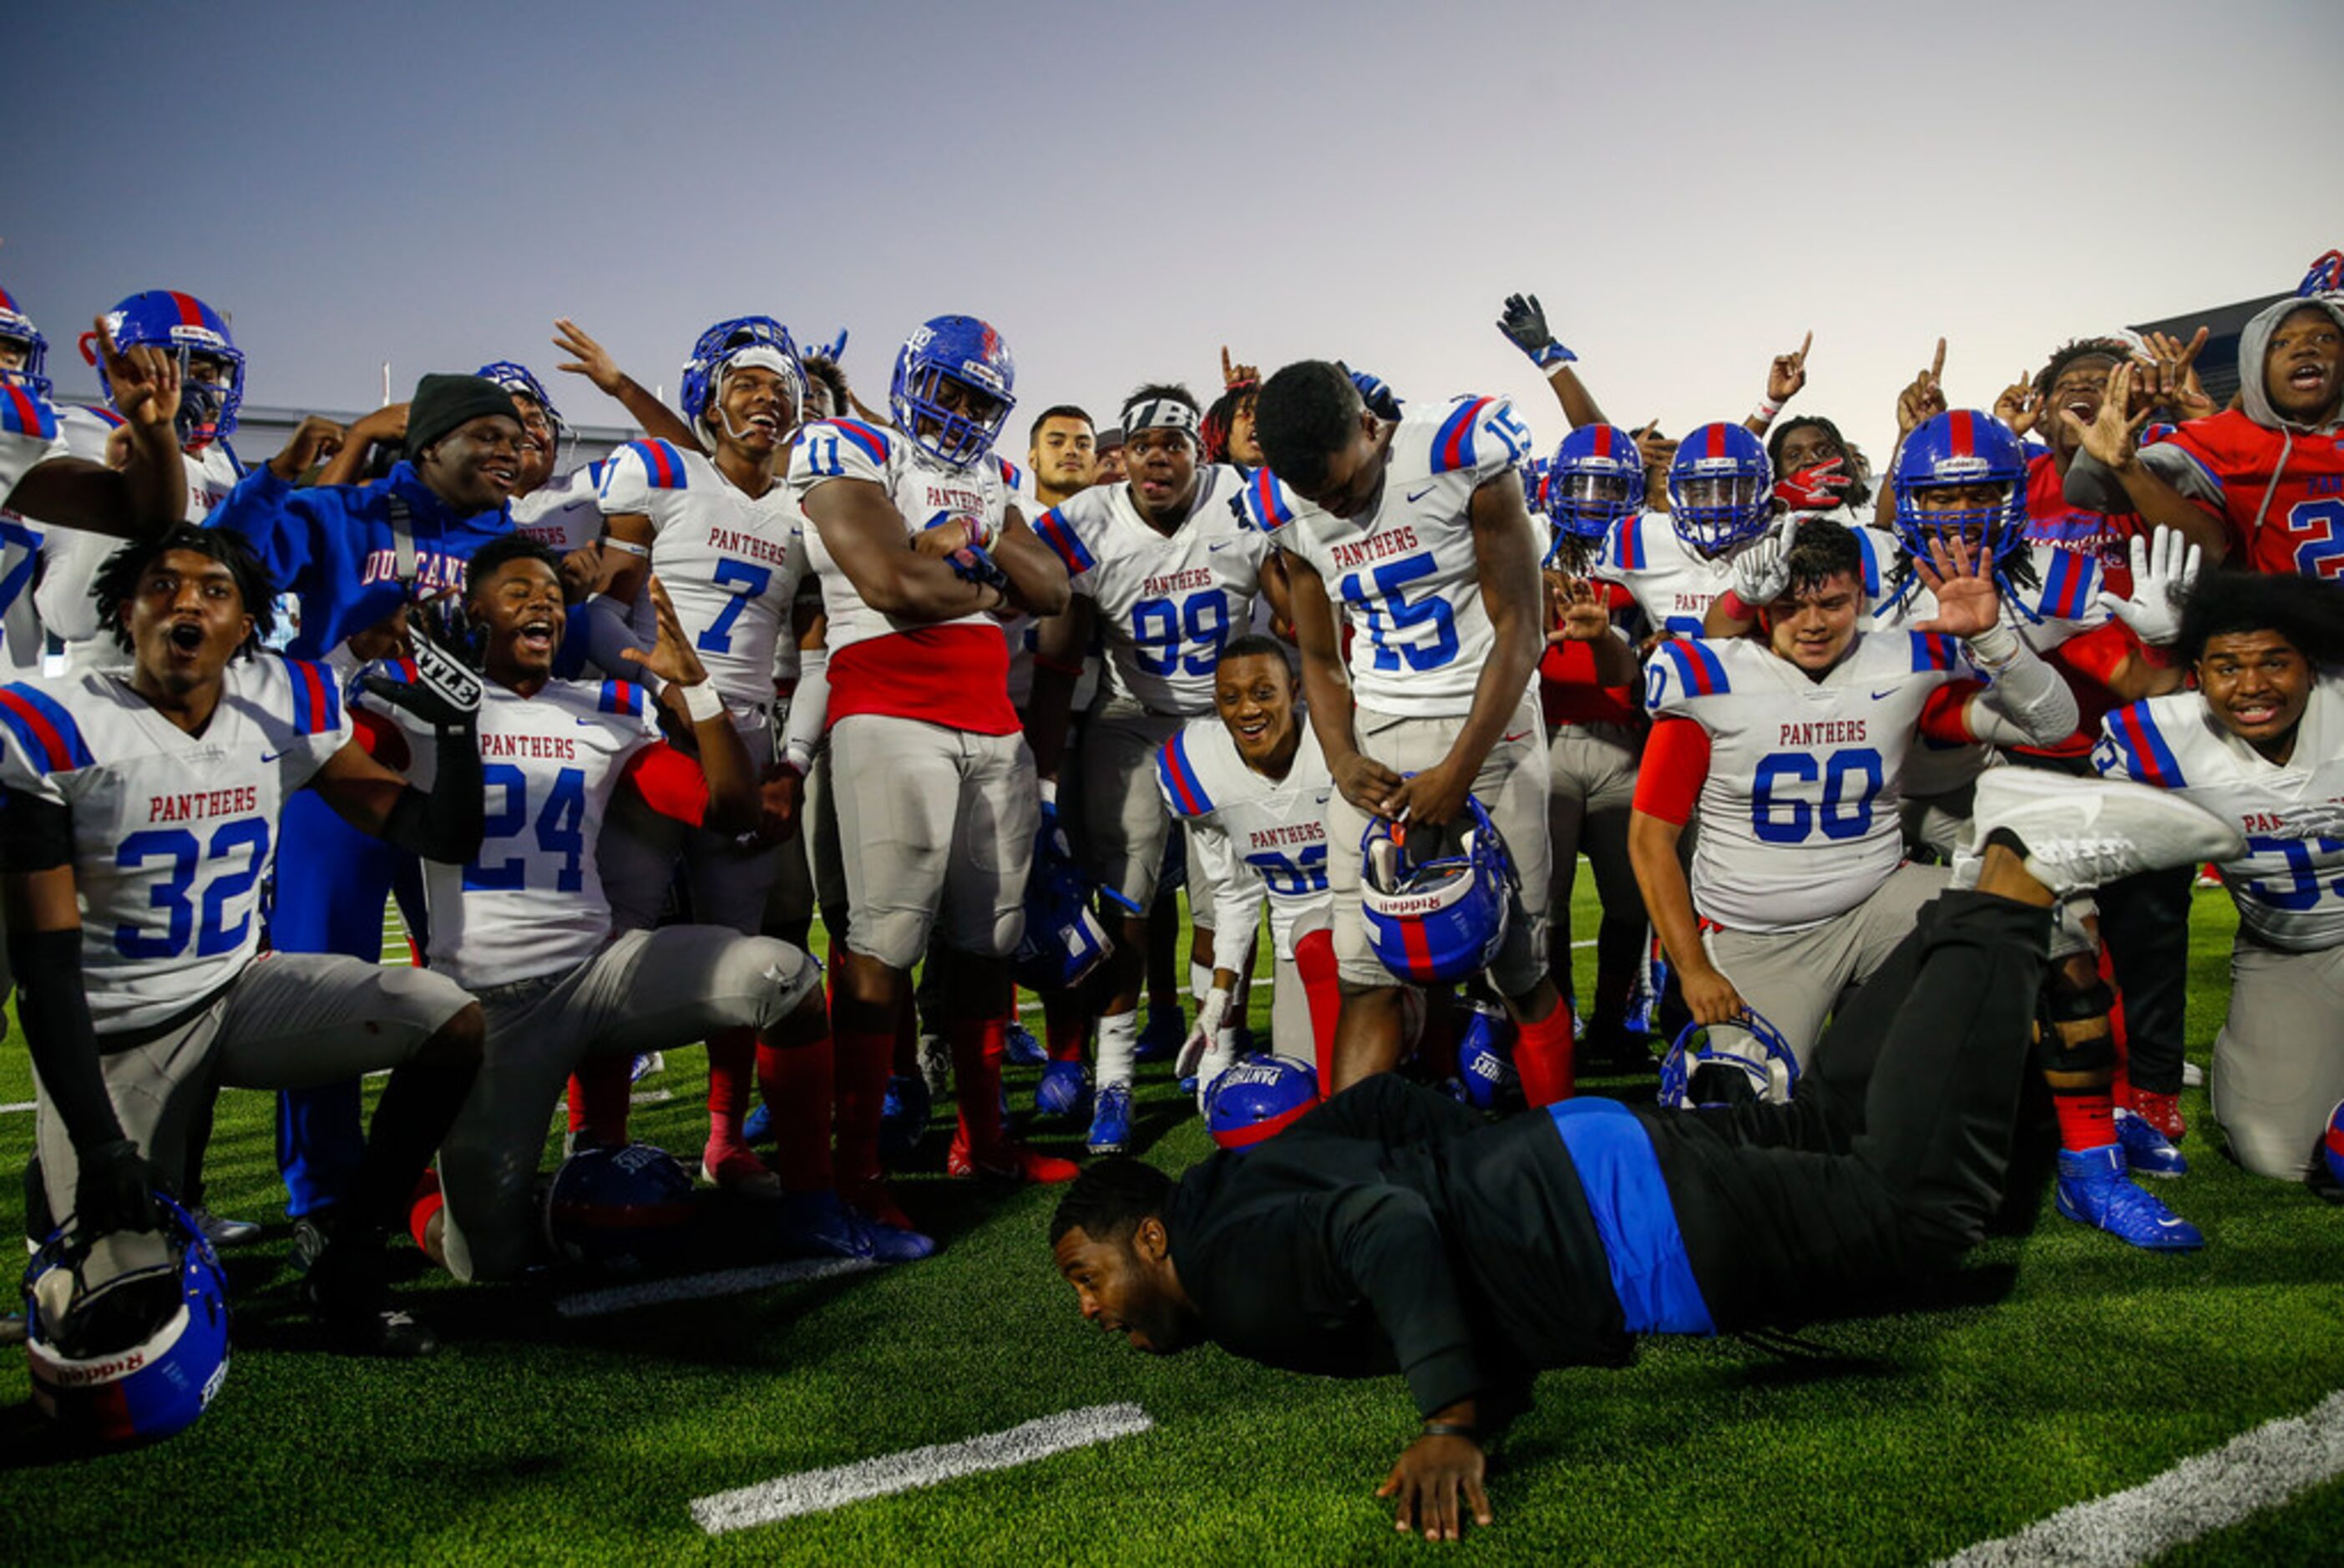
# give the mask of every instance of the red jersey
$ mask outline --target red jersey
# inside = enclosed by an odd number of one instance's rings
[[[2258,571],[2344,581],[2344,430],[2318,434],[2268,428],[2236,410],[2181,425],[2163,444],[2186,457],[2204,483],[2190,483],[2187,474],[2177,487],[2226,524],[2234,557]]]
[[[1593,652],[1587,642],[1571,642],[1547,646],[1539,667],[1541,697],[1544,719],[1551,727],[1569,723],[1638,724],[1642,719],[1640,693],[1626,686],[1604,686],[1597,684]]]
[[[2027,460],[2025,538],[2056,549],[2091,555],[2100,562],[2104,585],[2123,597],[2132,594],[2127,541],[2143,530],[2140,518],[2135,513],[2111,514],[2089,511],[2068,503],[2063,493],[2064,476],[2048,450],[2036,452]]]

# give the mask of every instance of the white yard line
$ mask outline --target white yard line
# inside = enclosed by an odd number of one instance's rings
[[[1020,1466],[1056,1453],[1147,1431],[1154,1421],[1136,1402],[1088,1407],[1036,1420],[1007,1430],[956,1442],[921,1448],[833,1468],[806,1472],[697,1500],[690,1505],[693,1519],[711,1535],[773,1522],[969,1475]]]
[[[579,1292],[559,1299],[555,1304],[558,1314],[571,1318],[592,1317],[682,1300],[715,1299],[777,1286],[867,1271],[879,1266],[868,1259],[824,1259],[743,1268],[651,1280],[639,1284]]]
[[[2344,1391],[2339,1391],[2302,1416],[2275,1420],[2220,1447],[2185,1461],[2137,1487],[2066,1508],[2010,1536],[1974,1546],[1945,1561],[1945,1568],[1990,1568],[2053,1563],[2066,1568],[2116,1568],[2143,1563],[2206,1534],[2233,1524],[2344,1472]]]

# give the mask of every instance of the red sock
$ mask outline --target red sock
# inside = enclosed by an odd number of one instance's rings
[[[445,1199],[436,1168],[428,1168],[419,1179],[411,1196],[409,1215],[409,1230],[418,1248],[429,1253],[426,1237],[430,1219],[444,1208]]]
[[[1574,1090],[1572,1022],[1571,1009],[1559,1002],[1542,1021],[1519,1020],[1514,1059],[1528,1105],[1534,1109],[1571,1098]]]
[[[1295,966],[1303,985],[1312,1028],[1315,1060],[1322,1098],[1328,1093],[1333,1077],[1333,1049],[1342,1004],[1331,931],[1322,928],[1305,935],[1295,944]]]
[[[1000,1111],[1000,1075],[1005,1046],[1003,1023],[998,1018],[981,1020],[953,1018],[945,1027],[954,1064],[960,1126],[973,1155],[982,1158],[1000,1145],[1005,1135]]]
[[[831,1141],[836,1072],[833,1041],[826,1033],[817,1040],[779,1047],[760,1041],[755,1051],[759,1089],[773,1114],[778,1148],[773,1162],[785,1188],[793,1192],[826,1189],[834,1185]]]
[[[622,1056],[596,1058],[581,1062],[571,1077],[568,1092],[571,1132],[605,1145],[621,1146],[626,1142],[631,1110],[631,1057]]]
[[[1048,1058],[1055,1062],[1081,1062],[1088,1038],[1090,1020],[1076,992],[1050,992],[1042,995]]]
[[[882,1169],[877,1142],[894,1043],[890,1033],[843,1031],[836,1034],[834,1052],[836,1113],[836,1173],[842,1183],[865,1184],[878,1180]]]
[[[754,1030],[743,1027],[721,1031],[711,1036],[707,1043],[709,1071],[707,1101],[710,1121],[710,1143],[729,1146],[742,1143],[741,1123],[748,1109],[753,1081],[757,1041]]]
[[[2105,1147],[2117,1141],[2113,1120],[2114,1099],[2109,1087],[2070,1090],[2053,1089],[2053,1100],[2063,1148],[2073,1152]]]

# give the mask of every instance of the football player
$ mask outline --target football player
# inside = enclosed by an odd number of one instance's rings
[[[471,1083],[482,1039],[480,1010],[449,976],[349,957],[261,951],[258,901],[279,843],[280,807],[305,784],[358,826],[429,858],[463,862],[481,842],[478,783],[429,794],[409,787],[353,744],[337,680],[318,664],[254,652],[272,613],[267,578],[236,536],[180,524],[108,560],[96,582],[98,613],[135,663],[126,677],[93,669],[0,688],[0,780],[6,791],[4,889],[11,946],[23,986],[21,1015],[42,1087],[38,1140],[48,1209],[69,1222],[93,1256],[90,1284],[152,1261],[157,1245],[148,1189],[180,1182],[189,1122],[218,1087],[312,1086],[393,1067],[339,1213],[304,1282],[304,1296],[354,1348],[412,1356],[434,1348],[430,1332],[387,1303],[384,1239]],[[478,781],[480,766],[470,713],[446,693],[409,693],[445,778]]]
[[[878,1184],[877,1131],[900,1009],[908,1005],[910,972],[938,930],[945,942],[949,1038],[970,1169],[1037,1179],[1068,1179],[1076,1168],[1013,1144],[1003,1124],[998,1084],[1010,958],[1022,933],[1024,892],[1039,817],[1036,773],[1006,688],[1008,649],[995,611],[1056,614],[1068,602],[1065,569],[1008,501],[998,466],[985,460],[1013,404],[1014,363],[997,331],[974,318],[948,315],[921,325],[899,350],[890,395],[894,430],[843,418],[806,428],[792,451],[789,484],[805,510],[807,554],[821,581],[826,621],[826,721],[851,925],[837,981],[833,1020],[840,1055],[839,1173],[842,1189],[868,1214],[898,1224],[900,1212]]]
[[[1636,1334],[1724,1334],[1914,1304],[1983,1234],[2001,1199],[2055,900],[2107,871],[2182,862],[2238,843],[2236,829],[2182,802],[2133,786],[2052,779],[2006,794],[1983,790],[1976,890],[1940,895],[1834,1023],[1793,1107],[1682,1114],[1589,1097],[1497,1123],[1388,1074],[1339,1094],[1269,1138],[1209,1157],[1177,1180],[1133,1158],[1102,1161],[1068,1190],[1051,1224],[1054,1259],[1086,1320],[1157,1355],[1211,1340],[1236,1355],[1291,1371],[1345,1377],[1402,1374],[1422,1424],[1381,1485],[1401,1529],[1443,1539],[1490,1520],[1483,1449],[1527,1404],[1541,1368],[1627,1363]]]
[[[1200,410],[1184,387],[1153,383],[1137,389],[1122,406],[1127,483],[1093,487],[1038,517],[1033,530],[1065,566],[1074,596],[1066,612],[1040,622],[1031,726],[1045,804],[1054,808],[1074,682],[1068,674],[1097,635],[1109,675],[1086,723],[1069,791],[1076,840],[1092,879],[1126,912],[1111,956],[1099,1019],[1094,1117],[1087,1141],[1094,1154],[1127,1148],[1149,921],[1171,823],[1157,783],[1156,754],[1188,721],[1212,713],[1215,670],[1224,642],[1250,625],[1258,595],[1283,601],[1283,585],[1268,537],[1246,526],[1235,504],[1244,477],[1231,466],[1201,464]],[[1194,864],[1188,867],[1192,899],[1213,885]]]
[[[259,557],[266,573],[298,602],[300,625],[288,650],[296,658],[323,660],[353,635],[381,625],[417,597],[432,597],[460,586],[471,552],[510,530],[509,503],[530,441],[507,389],[471,375],[426,375],[409,403],[404,457],[382,478],[364,484],[295,486],[338,432],[319,420],[303,426],[284,450],[241,480],[206,521],[240,538]],[[379,846],[316,798],[296,794],[287,804],[270,924],[270,942],[278,951],[380,960],[382,910],[402,868],[403,845]],[[349,1193],[359,1155],[359,1087],[355,1078],[287,1093],[279,1101],[278,1164],[287,1186],[297,1264],[314,1256],[333,1227],[333,1209]]]
[[[1335,1028],[1341,1007],[1331,931],[1325,810],[1333,785],[1315,733],[1296,708],[1296,680],[1284,646],[1268,636],[1248,633],[1224,645],[1214,673],[1215,715],[1192,719],[1159,750],[1156,778],[1167,807],[1187,828],[1189,846],[1217,887],[1215,907],[1228,931],[1254,931],[1267,901],[1276,962],[1271,1037],[1275,1054],[1300,1057],[1306,1035],[1321,1085],[1331,1078]],[[1200,1103],[1235,1052],[1231,1010],[1241,960],[1217,954],[1210,988],[1176,1067],[1177,1075],[1197,1078]]]
[[[2336,579],[2344,568],[2344,445],[2336,439],[2344,423],[2344,292],[2282,299],[2249,319],[2238,339],[2241,382],[2236,407],[2182,423],[2167,440],[2142,448],[2137,440],[2151,412],[2132,393],[2144,378],[2128,361],[2110,370],[2108,409],[2096,419],[2061,407],[2058,420],[2077,433],[2084,450],[2066,472],[2066,496],[2079,505],[2108,512],[2136,511],[2149,521],[2178,527],[2216,562],[2235,557],[2255,570]]]
[[[1343,992],[1331,1089],[1393,1067],[1402,1047],[1399,986],[1370,945],[1360,904],[1361,842],[1376,819],[1445,828],[1478,799],[1496,824],[1520,875],[1490,977],[1521,1025],[1516,1057],[1531,1102],[1543,1105],[1570,1093],[1571,1017],[1547,971],[1548,835],[1543,735],[1532,684],[1541,642],[1541,531],[1528,516],[1517,469],[1531,440],[1506,399],[1468,396],[1389,420],[1369,410],[1341,365],[1308,360],[1284,367],[1262,387],[1257,426],[1268,466],[1243,491],[1250,518],[1284,550],[1309,716],[1337,788],[1327,810],[1334,939]],[[1336,606],[1351,631],[1347,682]]]
[[[1955,541],[1915,567],[1935,595],[1937,615],[1906,632],[1864,634],[1864,559],[1852,530],[1822,520],[1802,526],[1785,563],[1786,583],[1762,620],[1765,641],[1675,639],[1662,643],[1646,670],[1646,702],[1655,722],[1635,791],[1629,848],[1638,879],[1694,1020],[1715,1027],[1754,1011],[1802,1051],[1811,1050],[1840,993],[1873,974],[1911,928],[1917,910],[1945,886],[1945,870],[1904,864],[1896,801],[1916,730],[1954,740],[2056,741],[2075,728],[2075,702],[2066,686],[2004,622],[1990,564]],[[1701,822],[1688,883],[1677,842],[1697,803]]]
[[[2211,1087],[2215,1115],[2238,1163],[2259,1176],[2299,1181],[2322,1167],[2318,1148],[2331,1108],[2344,1098],[2344,588],[2297,578],[2213,572],[2199,580],[2184,609],[2177,652],[2196,673],[2196,690],[2150,699],[2107,713],[2093,761],[2101,773],[2172,790],[2245,830],[2244,854],[2218,866],[2239,916],[2227,1018],[2216,1039]]]
[[[619,1061],[728,1030],[749,1029],[780,1052],[815,1047],[826,1034],[816,965],[798,948],[709,923],[616,932],[594,854],[611,800],[622,788],[666,814],[745,829],[757,816],[761,777],[715,679],[697,657],[676,607],[654,588],[662,633],[654,649],[627,661],[662,680],[699,747],[699,766],[662,742],[645,686],[619,678],[574,683],[551,677],[566,622],[558,560],[545,547],[515,536],[486,547],[477,557],[463,604],[477,632],[485,683],[479,724],[490,808],[478,854],[465,865],[435,865],[427,873],[431,967],[481,994],[487,1041],[479,1081],[440,1151],[444,1261],[460,1279],[509,1279],[528,1262],[532,1231],[530,1189],[546,1135],[546,1110],[576,1065],[591,1057]],[[868,1224],[843,1206],[821,1177],[781,1203],[780,1238],[790,1249],[908,1259],[933,1249],[926,1239]],[[426,788],[445,790],[429,756],[393,742],[377,743]],[[805,1163],[824,1178],[826,1146]],[[399,729],[412,734],[413,722],[393,712]]]

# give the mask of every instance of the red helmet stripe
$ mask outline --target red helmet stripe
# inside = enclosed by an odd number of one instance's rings
[[[1957,457],[1975,456],[1975,450],[1972,412],[1966,409],[1954,410],[1949,416],[1949,454]]]
[[[1726,426],[1722,423],[1713,423],[1706,428],[1706,448],[1705,456],[1711,458],[1723,458],[1728,455],[1726,451]]]
[[[1612,428],[1606,424],[1600,424],[1595,428],[1593,457],[1607,458],[1612,457]]]
[[[177,291],[167,291],[179,312],[182,325],[192,327],[205,327],[203,308],[192,296]]]

